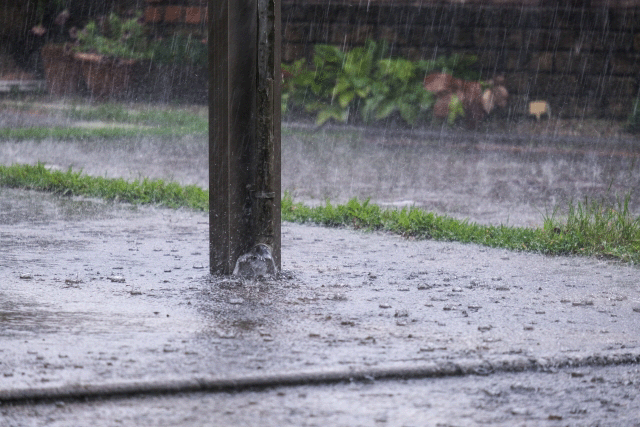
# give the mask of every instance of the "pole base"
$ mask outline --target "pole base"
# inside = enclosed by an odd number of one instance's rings
[[[247,253],[239,257],[236,263],[233,273],[234,276],[253,279],[268,277],[275,277],[277,272],[271,249],[267,244],[257,244]]]

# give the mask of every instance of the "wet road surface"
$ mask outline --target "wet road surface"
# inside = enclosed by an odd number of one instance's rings
[[[554,138],[532,135],[419,132],[409,133],[355,129],[350,131],[333,129],[315,131],[293,126],[283,137],[283,187],[291,192],[294,198],[317,204],[329,199],[333,202],[344,202],[353,197],[368,199],[388,207],[416,206],[439,213],[484,224],[504,224],[529,227],[542,225],[545,216],[551,216],[557,207],[560,214],[570,201],[583,202],[585,197],[611,202],[630,194],[630,211],[640,216],[640,192],[636,189],[640,178],[640,145],[631,140],[595,138]]]
[[[0,220],[1,325],[0,412],[4,425],[113,425],[119,422],[155,425],[203,425],[215,414],[223,425],[443,425],[512,424],[557,425],[558,420],[574,425],[637,425],[640,297],[638,268],[587,258],[554,258],[452,243],[406,240],[396,236],[290,224],[283,226],[283,277],[277,281],[245,281],[207,276],[207,218],[205,214],[55,197],[27,191],[0,189],[3,216]],[[203,385],[250,383],[258,377],[260,388],[234,392],[91,400],[88,404],[55,398],[52,403],[7,402],[36,393],[78,395],[90,390],[144,387],[152,383],[165,390],[185,382]],[[313,386],[292,386],[324,377],[338,383]]]
[[[295,200],[318,205],[328,200],[341,204],[356,196],[389,207],[418,206],[437,213],[484,224],[504,224],[529,227],[542,225],[545,216],[550,216],[556,211],[561,214],[569,201],[583,202],[585,197],[614,203],[628,195],[630,212],[640,216],[640,192],[636,189],[640,178],[640,145],[633,139],[594,139],[503,136],[476,134],[458,134],[373,132],[360,129],[323,129],[315,131],[298,126],[286,125],[282,137],[282,189],[292,194]],[[81,170],[91,175],[131,179],[156,178],[207,188],[208,184],[207,138],[200,136],[187,136],[176,138],[144,137],[118,140],[70,141],[0,141],[0,164],[45,162],[51,168]]]
[[[283,224],[283,276],[277,281],[246,281],[208,277],[208,217],[202,213],[130,206],[2,188],[0,198],[0,426],[135,425],[208,425],[214,418],[219,425],[575,425],[640,426],[639,368],[640,352],[640,273],[636,267],[587,258],[554,258],[452,243],[406,240],[396,236]],[[479,136],[464,140],[434,135],[373,134],[359,130],[325,130],[285,129],[283,137],[283,188],[307,203],[342,202],[355,195],[388,206],[414,205],[483,223],[537,226],[553,207],[584,196],[613,198],[631,191],[631,211],[638,212],[638,149],[627,141],[521,140],[516,144]],[[50,167],[82,169],[87,174],[131,179],[149,177],[207,186],[206,138],[189,136],[177,139],[137,138],[115,141],[0,141],[1,164],[46,162]],[[95,395],[118,395],[118,389],[161,392],[128,397],[99,398]],[[31,122],[17,114],[8,125],[23,126]],[[55,396],[51,401],[30,402],[23,397]],[[210,391],[163,395],[167,391],[205,390]]]
[[[510,427],[515,425],[556,426],[637,426],[640,407],[637,391],[640,375],[637,367],[625,365],[605,368],[575,368],[548,372],[504,373],[481,377],[457,377],[345,383],[329,385],[283,387],[241,392],[197,393],[164,396],[121,398],[88,401],[83,403],[59,401],[34,406],[0,407],[0,414],[4,414],[6,425],[56,426],[83,425],[116,425],[197,426],[211,425],[213,419],[218,426],[417,426],[470,426],[485,425]],[[558,381],[563,384],[562,390],[558,390]]]

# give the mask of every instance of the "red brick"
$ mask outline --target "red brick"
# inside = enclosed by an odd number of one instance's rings
[[[185,23],[190,24],[199,24],[203,22],[205,14],[205,8],[201,7],[196,7],[190,6],[192,7],[186,7],[185,12]]]
[[[154,23],[161,22],[163,17],[163,9],[164,8],[160,7],[146,6],[144,18],[145,18],[145,22],[150,23]]]
[[[183,14],[184,8],[180,6],[167,6],[165,10],[165,14],[164,19],[165,22],[175,23],[183,21]]]

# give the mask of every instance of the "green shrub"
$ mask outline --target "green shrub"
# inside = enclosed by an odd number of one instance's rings
[[[293,107],[300,107],[316,115],[316,124],[321,125],[331,119],[341,122],[353,121],[359,118],[367,123],[372,121],[385,119],[396,112],[408,124],[413,125],[429,111],[435,101],[432,94],[424,90],[423,83],[425,76],[431,72],[440,71],[452,74],[456,77],[472,80],[478,78],[478,73],[471,69],[477,60],[474,56],[453,55],[432,60],[411,61],[406,59],[389,57],[387,42],[377,42],[369,40],[363,46],[344,51],[335,46],[319,44],[314,47],[313,65],[308,67],[304,58],[289,65],[283,63],[282,112],[287,112]]]
[[[405,122],[413,126],[420,116],[431,108],[435,100],[432,94],[423,89],[424,74],[419,70],[417,63],[404,59],[383,59],[378,62],[374,80],[371,86],[371,95],[366,99],[362,111],[363,119],[369,123],[372,119],[379,120],[387,118],[393,113],[397,111]]]
[[[95,53],[109,57],[128,59],[150,59],[153,53],[150,47],[149,39],[145,32],[145,29],[138,17],[124,20],[114,13],[112,13],[100,21],[90,21],[82,31],[78,32],[78,43],[75,51]]]
[[[308,111],[317,113],[316,122],[319,126],[331,118],[346,123],[352,111],[358,111],[363,101],[369,97],[374,79],[374,75],[378,60],[382,59],[386,51],[386,45],[368,41],[364,47],[357,47],[347,52],[343,52],[337,47],[329,45],[318,45],[314,47],[313,69],[302,70],[295,78],[298,85],[304,93],[303,98],[303,106]]]

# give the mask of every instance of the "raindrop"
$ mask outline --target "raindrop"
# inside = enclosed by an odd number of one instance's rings
[[[84,282],[83,281],[77,274],[75,277],[73,277],[65,279],[65,284],[69,286],[71,286],[78,287],[73,285],[78,285]]]
[[[594,301],[592,300],[583,300],[579,301],[576,301],[572,302],[572,306],[592,306],[594,305]]]
[[[345,301],[347,300],[347,296],[345,294],[339,293],[335,293],[337,294],[330,294],[327,298],[327,300],[340,301]]]
[[[218,330],[216,333],[219,338],[226,339],[232,339],[236,338],[237,335],[236,332],[229,330]]]

